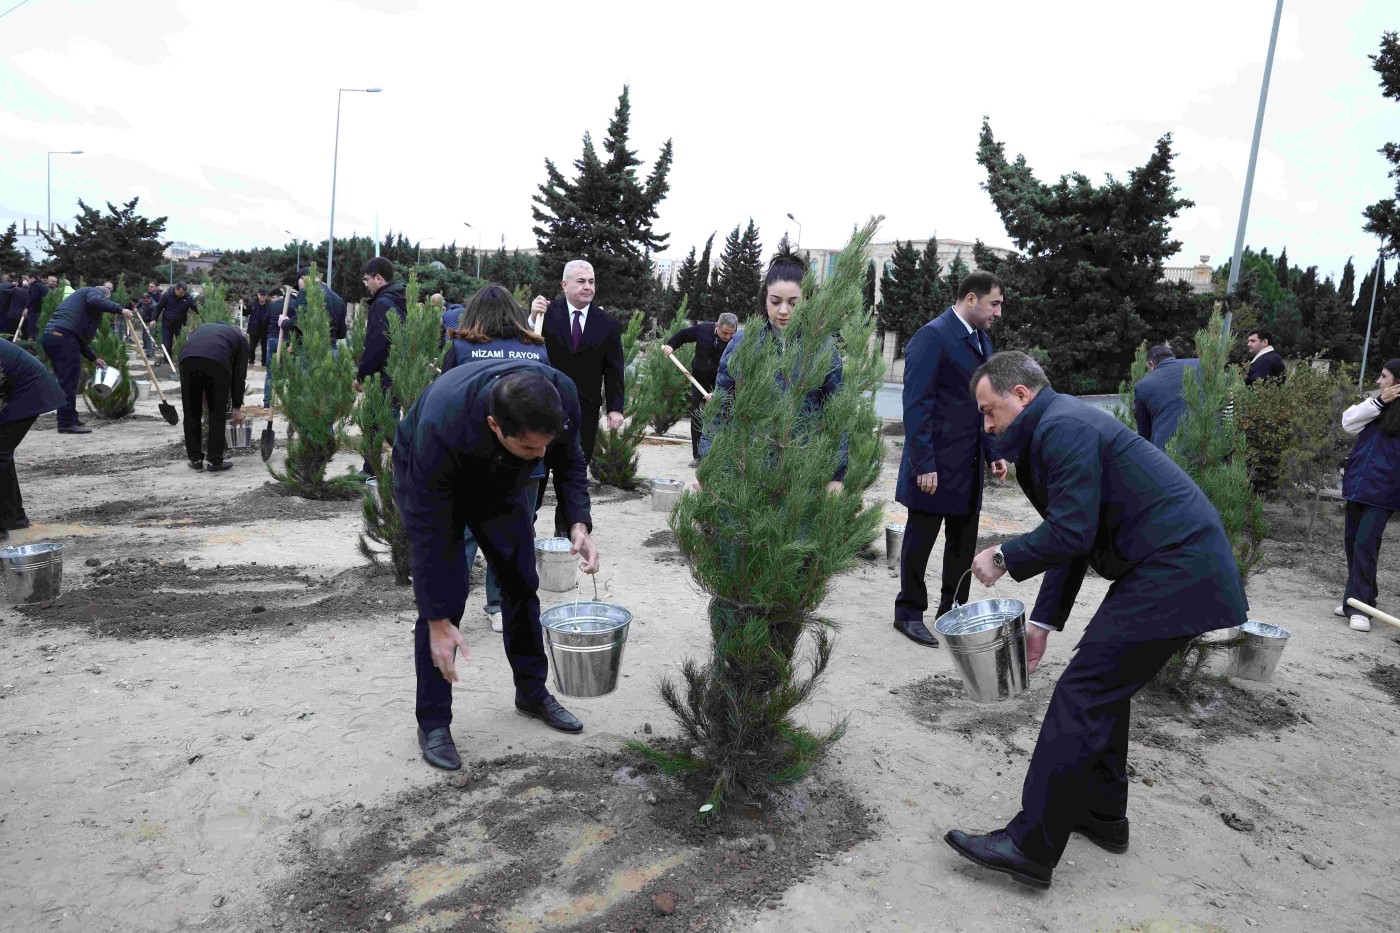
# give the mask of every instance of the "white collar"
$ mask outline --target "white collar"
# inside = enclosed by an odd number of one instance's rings
[[[1254,356],[1251,362],[1255,362],[1256,361],[1265,354],[1269,352],[1274,352],[1274,348],[1270,345],[1263,348]]]
[[[569,317],[572,318],[573,314],[577,313],[581,314],[581,321],[586,321],[591,305],[586,305],[581,308],[575,308],[566,300],[566,306],[569,310],[568,311]]]
[[[966,329],[968,334],[970,335],[974,332],[975,328],[970,325],[962,316],[955,306],[950,306],[958,320],[961,322]]]

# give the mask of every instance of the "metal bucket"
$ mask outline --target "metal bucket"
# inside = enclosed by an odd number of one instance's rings
[[[1270,682],[1292,632],[1279,626],[1250,620],[1235,630],[1245,642],[1231,650],[1231,661],[1228,671],[1229,676],[1260,682]]]
[[[557,691],[566,696],[583,698],[603,696],[614,691],[617,686],[623,653],[633,615],[624,607],[595,600],[564,603],[541,613],[541,623],[545,636]]]
[[[1023,602],[1012,599],[985,599],[953,609],[939,617],[933,630],[944,639],[969,696],[976,702],[994,702],[1019,695],[1027,688],[1028,680],[1025,638],[1026,610]]]
[[[138,401],[144,398],[150,398],[152,391],[150,381],[133,380],[132,385],[133,399]]]
[[[678,480],[655,478],[651,482],[651,503],[653,511],[669,512],[673,510],[680,500],[684,489],[684,483]]]
[[[540,588],[554,592],[570,592],[576,589],[577,557],[571,553],[572,546],[568,538],[535,539],[536,565]]]
[[[62,559],[63,543],[37,543],[28,545],[0,549],[0,562],[12,602],[17,605],[46,603],[58,598],[62,589]]]
[[[226,444],[228,448],[251,448],[253,444],[253,427],[250,421],[246,420],[240,424],[235,424],[231,422],[226,423]]]
[[[899,570],[906,525],[899,523],[885,525],[885,536],[887,556],[887,566],[892,571]]]
[[[94,395],[100,398],[105,398],[111,395],[121,381],[122,377],[120,371],[116,367],[109,366],[95,369],[90,389]]]

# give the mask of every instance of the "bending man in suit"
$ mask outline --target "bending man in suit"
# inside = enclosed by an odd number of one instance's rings
[[[1177,360],[1169,346],[1161,345],[1150,348],[1146,362],[1150,373],[1135,385],[1134,415],[1139,435],[1148,440],[1159,449],[1165,451],[1187,406],[1183,386],[1183,374],[1188,369],[1199,371],[1199,359]]]
[[[1000,315],[1003,301],[1001,283],[989,272],[977,271],[965,277],[959,288],[960,300],[916,333],[907,347],[903,402],[906,439],[898,477],[896,499],[909,509],[901,558],[901,588],[895,604],[894,627],[913,641],[933,648],[939,644],[923,620],[929,603],[925,576],[928,560],[941,526],[946,529],[938,616],[950,610],[954,599],[966,603],[971,580],[967,575],[975,550],[981,502],[984,462],[990,462],[997,476],[1005,476],[1005,461],[993,460],[992,447],[982,430],[977,405],[968,386],[972,373],[993,353],[987,330]]]
[[[606,401],[607,427],[614,430],[623,425],[623,356],[620,325],[614,317],[592,303],[596,292],[594,268],[586,260],[576,259],[565,264],[562,281],[563,297],[548,303],[541,295],[532,301],[532,315],[543,313],[542,334],[551,365],[571,379],[576,387],[581,411],[580,442],[586,463],[591,461],[597,436],[600,414]],[[555,522],[556,532],[562,536],[568,527],[564,521],[563,497],[559,496]]]
[[[1032,673],[1045,653],[1050,630],[1063,630],[1088,567],[1112,583],[1054,689],[1023,786],[1022,811],[1004,828],[981,836],[951,829],[945,840],[964,857],[1034,887],[1047,888],[1072,831],[1114,853],[1128,850],[1127,755],[1131,698],[1195,635],[1244,623],[1248,607],[1237,566],[1219,514],[1193,480],[1168,456],[1100,409],[1051,389],[1042,369],[1024,353],[1002,352],[977,369],[972,384],[988,431],[1000,437],[999,450],[1015,463],[1019,484],[1044,521],[1031,533],[976,555],[972,571],[989,588],[1005,573],[1018,581],[1045,573],[1026,632],[1026,655]]]

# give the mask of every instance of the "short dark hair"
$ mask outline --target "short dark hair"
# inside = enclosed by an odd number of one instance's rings
[[[396,271],[391,261],[381,256],[377,256],[366,261],[362,267],[362,275],[383,277],[386,282],[392,282],[395,278]]]
[[[960,301],[969,293],[974,293],[978,299],[985,297],[995,288],[1004,292],[1005,290],[999,278],[990,272],[983,270],[977,270],[966,275],[961,281],[955,302]]]
[[[1148,350],[1146,359],[1148,363],[1155,366],[1164,360],[1175,358],[1175,354],[1168,344],[1154,346]]]
[[[1009,396],[1017,384],[1037,392],[1050,386],[1048,378],[1038,363],[1028,355],[1019,351],[1003,351],[994,354],[974,372],[969,385],[970,391],[975,395],[977,386],[984,377],[988,379],[991,388],[1000,396]]]
[[[180,290],[184,290],[188,293],[188,287],[186,283],[182,282],[176,282],[173,286],[174,289]]]
[[[484,343],[497,339],[515,339],[527,344],[541,345],[545,341],[531,329],[525,316],[510,291],[497,284],[488,284],[477,292],[460,312],[457,327],[448,329],[450,336],[474,343]]]
[[[1262,341],[1266,343],[1272,344],[1273,338],[1271,333],[1267,330],[1260,328],[1256,328],[1249,331],[1247,336],[1256,336]]]
[[[540,372],[531,370],[511,372],[499,379],[492,387],[490,398],[490,413],[505,437],[518,437],[528,432],[556,437],[565,429],[565,418],[561,398],[553,383]]]
[[[264,288],[259,288],[256,293],[256,295],[261,296],[268,296],[268,291]]]

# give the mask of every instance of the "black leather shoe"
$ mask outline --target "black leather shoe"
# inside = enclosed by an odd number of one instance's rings
[[[1114,853],[1125,853],[1129,847],[1129,822],[1126,817],[1113,820],[1100,819],[1092,814],[1086,814],[1072,830],[1100,847]]]
[[[417,733],[424,760],[434,767],[448,771],[456,771],[461,769],[462,763],[449,728],[445,726],[432,729],[425,733],[420,727]]]
[[[542,720],[547,725],[557,730],[568,733],[580,733],[583,728],[581,721],[560,705],[554,697],[547,695],[543,700],[531,703],[516,699],[515,706],[521,714]]]
[[[939,643],[935,636],[930,632],[922,620],[900,620],[896,619],[893,624],[895,629],[905,636],[919,644],[929,647],[938,647]]]
[[[189,466],[192,470],[199,471],[204,470],[204,463],[202,459],[200,460],[189,460]]]
[[[59,426],[57,432],[63,434],[91,434],[93,429],[79,426]]]
[[[1051,885],[1053,868],[1042,865],[1023,854],[1012,841],[1005,830],[998,830],[982,835],[973,835],[954,828],[945,835],[945,841],[961,855],[983,867],[1008,875],[1020,883],[1039,889],[1048,889]]]
[[[211,462],[207,466],[207,472],[219,472],[231,469],[232,463],[228,461]]]
[[[7,530],[21,530],[29,528],[31,525],[30,521],[26,516],[14,522],[8,526]]]

